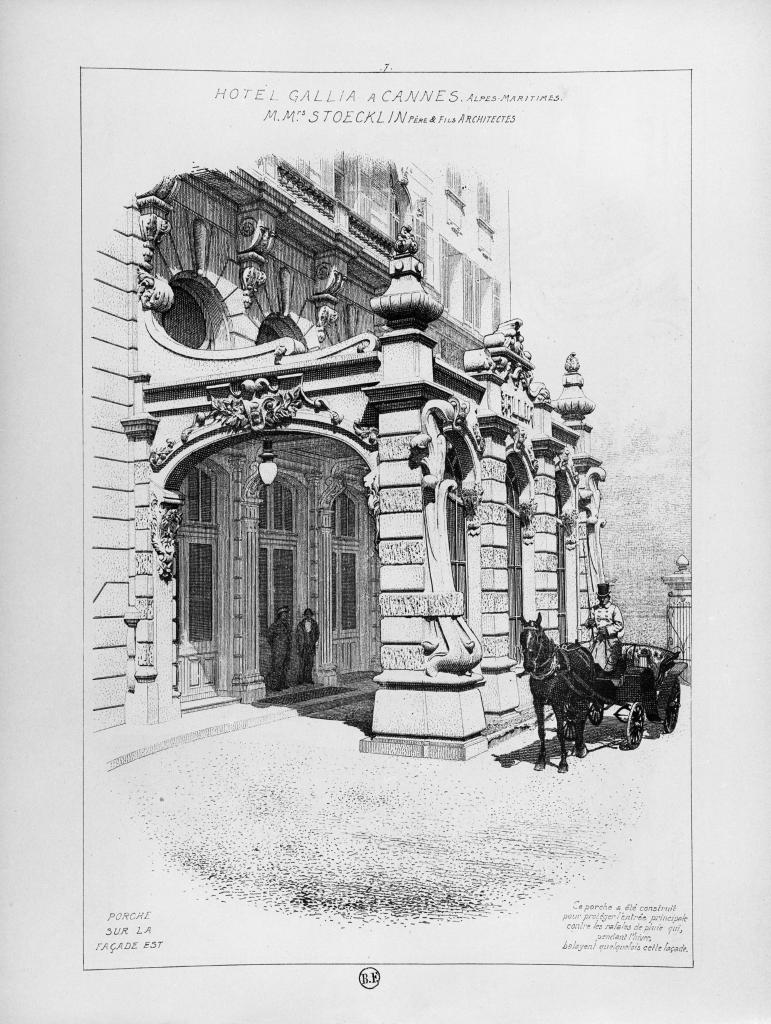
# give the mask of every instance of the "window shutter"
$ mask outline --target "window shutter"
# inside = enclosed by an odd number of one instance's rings
[[[189,640],[194,641],[210,641],[212,637],[212,616],[213,606],[212,583],[212,546],[208,544],[190,544],[189,549],[188,597],[189,601]]]
[[[356,556],[352,553],[345,552],[340,555],[341,568],[340,572],[341,598],[341,625],[343,630],[355,629],[357,622],[357,595],[356,572]]]

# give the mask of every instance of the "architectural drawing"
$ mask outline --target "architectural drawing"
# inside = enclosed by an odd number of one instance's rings
[[[89,603],[86,728],[94,765],[87,778],[87,856],[123,865],[116,878],[87,867],[86,961],[98,967],[314,960],[308,926],[330,962],[357,962],[360,928],[377,929],[371,969],[402,957],[427,956],[419,930],[441,936],[436,959],[688,963],[688,844],[684,831],[665,890],[655,872],[641,881],[634,910],[626,911],[613,880],[615,934],[593,900],[601,873],[622,860],[629,836],[663,808],[648,802],[645,787],[663,771],[681,777],[674,802],[687,800],[688,708],[691,566],[680,548],[648,559],[643,591],[624,574],[611,533],[626,533],[637,557],[649,518],[636,525],[618,500],[606,526],[614,483],[596,416],[612,395],[592,371],[592,337],[581,331],[567,337],[547,368],[539,319],[514,305],[509,177],[486,172],[484,160],[453,160],[421,151],[411,160],[339,144],[297,157],[289,144],[228,165],[187,165],[155,180],[141,177],[84,263],[94,267],[88,311],[87,588]],[[146,946],[122,948],[115,913],[145,914]],[[459,923],[500,921],[505,952],[495,949],[495,930],[466,951]],[[555,918],[536,942],[526,924],[542,900],[556,901]],[[621,428],[606,436],[616,467],[628,467]],[[639,935],[622,933],[640,905]],[[571,919],[575,895],[590,909]],[[655,949],[659,927],[672,943]]]

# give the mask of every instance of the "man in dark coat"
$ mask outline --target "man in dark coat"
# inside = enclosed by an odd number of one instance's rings
[[[287,688],[287,672],[289,665],[292,633],[289,618],[289,609],[286,605],[279,609],[275,620],[268,630],[268,640],[271,650],[271,690],[279,691]]]
[[[299,677],[298,681],[300,685],[313,685],[313,668],[317,643],[319,638],[319,627],[311,608],[306,608],[294,631],[295,643],[299,665]]]

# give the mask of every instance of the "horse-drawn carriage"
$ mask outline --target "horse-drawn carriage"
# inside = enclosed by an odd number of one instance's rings
[[[529,673],[541,747],[535,769],[543,769],[546,763],[545,750],[544,707],[548,704],[554,711],[561,751],[560,772],[567,771],[566,740],[575,740],[575,754],[579,759],[588,753],[583,739],[586,720],[595,726],[600,725],[606,710],[613,708],[615,717],[626,725],[626,738],[621,748],[629,750],[638,748],[643,737],[646,717],[651,721],[661,722],[663,732],[672,733],[677,725],[680,703],[680,676],[687,664],[680,659],[680,652],[647,644],[623,643],[621,658],[612,673],[602,671],[595,663],[588,647],[577,642],[559,647],[542,628],[540,614],[534,622],[523,620],[522,639],[525,670]]]
[[[679,659],[680,652],[647,644],[625,643],[622,647],[622,657],[615,673],[611,675],[595,670],[594,679],[585,691],[590,701],[587,718],[592,725],[599,726],[603,720],[605,711],[614,708],[614,717],[626,725],[626,741],[623,748],[629,750],[638,748],[643,737],[645,721],[661,722],[663,733],[672,733],[677,726],[681,693],[680,676],[687,664]],[[575,725],[568,705],[566,720],[566,739],[575,739]],[[568,650],[580,645],[566,645],[563,649]]]

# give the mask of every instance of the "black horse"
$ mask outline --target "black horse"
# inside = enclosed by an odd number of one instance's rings
[[[521,644],[525,671],[529,673],[531,691],[537,720],[540,750],[534,770],[542,770],[546,767],[544,709],[547,703],[554,711],[561,754],[558,772],[568,772],[565,729],[568,718],[575,725],[575,756],[582,759],[588,752],[583,740],[585,724],[591,701],[592,686],[595,673],[593,661],[588,651],[578,645],[559,648],[542,628],[541,612],[533,622],[522,618]]]

